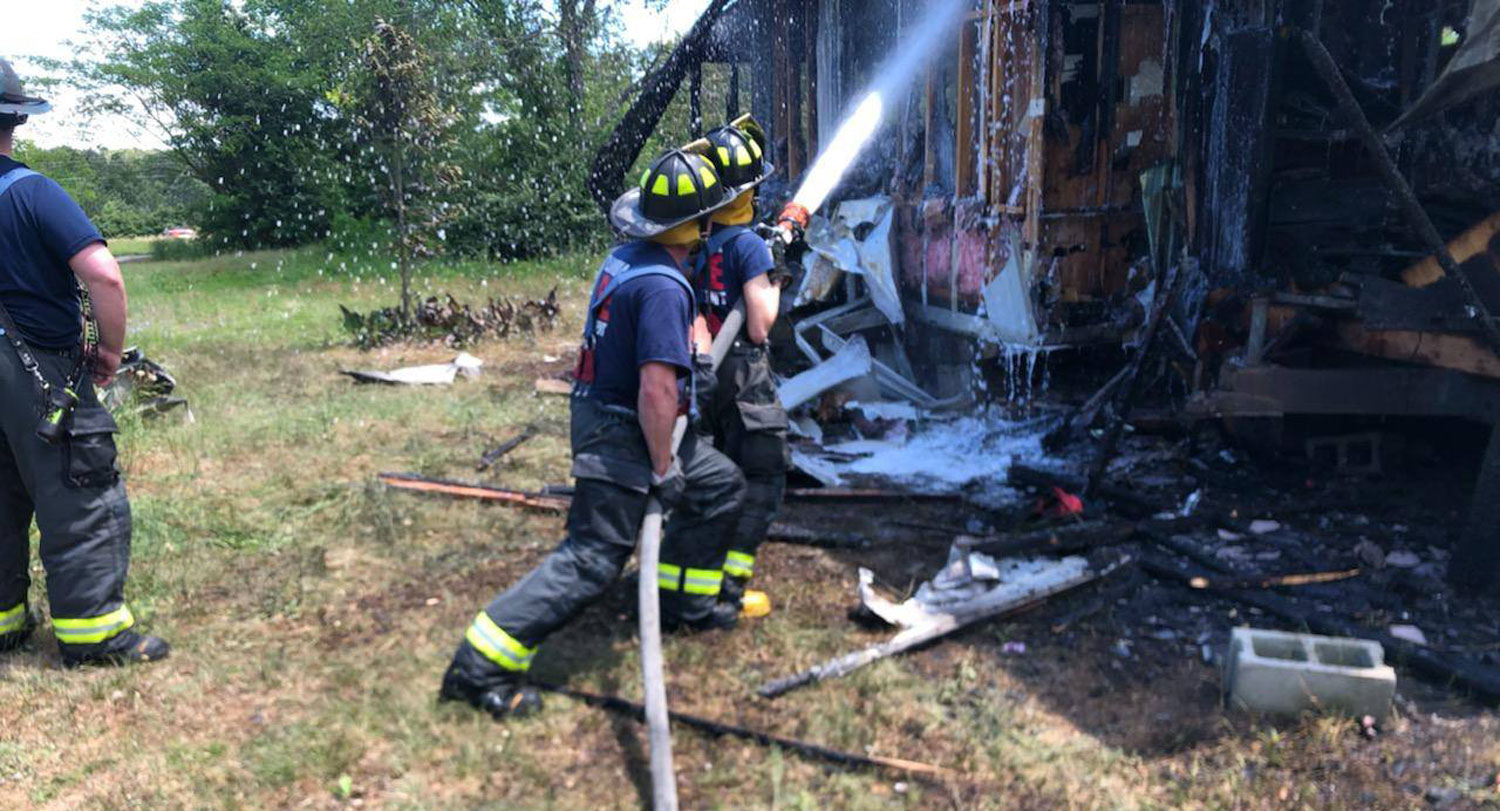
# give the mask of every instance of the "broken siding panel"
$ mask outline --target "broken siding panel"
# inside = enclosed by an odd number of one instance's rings
[[[1167,160],[1171,154],[1172,110],[1165,95],[1168,79],[1164,56],[1167,22],[1161,5],[1126,6],[1122,24],[1119,73],[1120,89],[1115,110],[1115,125],[1110,137],[1109,186],[1108,205],[1129,206],[1140,200],[1139,176],[1142,172]]]

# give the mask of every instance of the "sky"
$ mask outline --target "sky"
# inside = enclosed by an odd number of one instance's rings
[[[68,40],[83,40],[85,11],[99,0],[3,0],[8,7],[0,16],[0,56],[11,59],[24,81],[38,69],[29,59],[36,57],[66,59],[74,56]],[[88,120],[78,112],[79,96],[65,87],[48,94],[55,111],[32,119],[18,134],[43,146],[67,145],[118,148],[160,148],[164,145],[154,134],[139,130],[123,117],[109,116]],[[707,5],[708,0],[669,0],[662,11],[648,11],[645,0],[619,0],[614,4],[620,10],[627,39],[639,46],[684,34]],[[113,0],[106,5],[139,6],[143,0]]]

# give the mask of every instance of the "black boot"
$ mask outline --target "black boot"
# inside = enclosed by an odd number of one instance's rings
[[[439,702],[461,701],[490,714],[496,721],[511,718],[523,718],[539,711],[542,707],[542,699],[536,690],[516,677],[505,676],[493,679],[484,684],[475,684],[464,677],[455,661],[445,672],[439,694]]]
[[[62,646],[62,658],[64,667],[72,669],[87,666],[119,666],[152,662],[169,657],[170,645],[160,638],[127,630],[110,640],[107,647],[97,646]]]
[[[0,635],[0,653],[6,653],[14,651],[22,647],[30,638],[34,630],[40,623],[38,616],[33,610],[27,610],[23,624],[21,628]]]
[[[725,575],[719,597],[721,603],[733,606],[738,612],[746,589],[747,580],[730,575]]]
[[[689,607],[680,595],[672,595],[662,594],[661,627],[666,632],[685,632],[690,633],[721,629],[728,630],[737,627],[739,616],[739,605],[715,601],[709,608],[696,605]]]

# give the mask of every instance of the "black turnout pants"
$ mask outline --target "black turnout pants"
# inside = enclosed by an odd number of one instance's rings
[[[493,600],[470,624],[453,662],[470,683],[482,684],[527,671],[540,643],[598,599],[619,576],[635,548],[648,503],[651,465],[636,415],[607,409],[592,400],[574,397],[572,404],[572,442],[576,487],[567,520],[567,537],[539,566]],[[659,582],[663,617],[691,622],[707,616],[719,598],[725,549],[743,495],[744,480],[736,466],[690,430],[678,452],[687,482],[685,502],[668,515],[660,556]]]
[[[91,382],[78,391],[80,402],[60,444],[47,444],[35,434],[44,409],[38,386],[8,342],[0,341],[0,636],[27,632],[27,595],[29,587],[29,529],[34,516],[40,533],[40,550],[55,633],[65,655],[103,654],[130,644],[134,634],[125,633],[135,622],[124,602],[132,528],[130,505],[116,466],[115,420],[99,403]],[[53,386],[60,386],[76,367],[76,354],[34,351],[42,372]]]
[[[720,368],[709,419],[715,445],[742,470],[747,484],[743,506],[737,516],[724,566],[727,577],[726,597],[737,597],[743,583],[753,575],[757,551],[779,511],[784,496],[789,459],[787,437],[788,415],[779,401],[766,347],[753,345],[742,338],[737,340]]]

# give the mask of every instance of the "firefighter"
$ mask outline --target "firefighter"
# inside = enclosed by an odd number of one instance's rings
[[[776,515],[784,494],[789,458],[787,439],[788,417],[779,400],[770,367],[767,340],[779,312],[781,287],[786,279],[766,243],[749,227],[755,218],[756,187],[774,172],[757,138],[734,126],[725,126],[708,134],[709,155],[733,200],[712,215],[712,230],[702,255],[703,271],[698,274],[699,299],[710,333],[716,337],[723,320],[741,299],[745,304],[745,327],[718,371],[718,382],[706,418],[716,446],[740,467],[747,481],[744,505],[739,513],[723,567],[725,578],[721,599],[753,616],[770,609],[764,593],[745,590],[755,568],[757,551]]]
[[[724,552],[743,497],[744,480],[736,466],[691,430],[673,457],[671,443],[675,420],[692,404],[694,294],[685,274],[708,229],[707,216],[729,199],[710,163],[700,156],[674,150],[655,160],[634,188],[614,202],[609,219],[630,240],[613,251],[600,267],[589,305],[571,405],[572,474],[576,484],[564,540],[541,564],[476,615],[443,678],[439,699],[464,701],[499,718],[528,714],[540,708],[540,698],[525,678],[540,643],[597,599],[616,580],[633,552],[651,494],[670,510],[659,565],[662,618],[666,627],[699,630],[734,627],[739,613],[719,602]]]
[[[125,334],[126,300],[120,269],[98,230],[61,186],[12,159],[14,129],[33,115],[50,111],[47,101],[25,95],[12,65],[0,58],[0,558],[0,651],[14,651],[28,639],[38,621],[26,605],[29,586],[29,527],[36,518],[54,631],[65,666],[146,662],[166,657],[169,647],[162,639],[140,634],[124,598],[132,527],[130,507],[116,464],[115,421],[98,400],[93,384],[107,385],[118,371]]]

